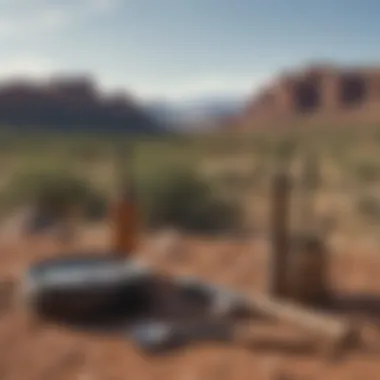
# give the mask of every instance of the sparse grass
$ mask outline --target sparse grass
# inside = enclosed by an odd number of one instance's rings
[[[96,219],[104,217],[107,209],[107,197],[87,179],[64,168],[45,165],[40,167],[30,167],[26,170],[15,173],[3,192],[3,198],[7,202],[6,206],[11,210],[24,205],[30,205],[36,207],[40,212],[51,215],[56,218],[66,217],[73,209],[81,210],[82,217],[88,220]]]
[[[257,209],[268,210],[269,198],[268,182],[276,160],[288,158],[296,163],[294,174],[297,180],[296,189],[300,184],[300,170],[305,153],[311,150],[320,158],[320,177],[317,195],[326,205],[320,204],[319,210],[327,209],[331,212],[330,200],[337,197],[337,192],[341,191],[343,200],[351,199],[352,209],[340,209],[340,205],[336,201],[334,218],[338,230],[347,225],[349,217],[351,223],[372,223],[365,215],[375,211],[361,195],[370,189],[375,191],[380,185],[380,162],[377,151],[380,149],[379,128],[356,128],[335,129],[331,126],[327,129],[293,130],[289,133],[282,132],[254,133],[242,136],[232,135],[212,135],[185,137],[172,137],[161,140],[133,138],[135,150],[133,169],[139,182],[154,182],[157,188],[169,186],[168,174],[175,163],[177,175],[182,169],[185,177],[191,172],[197,172],[200,180],[212,185],[212,192],[218,194],[231,195],[231,199],[237,200],[247,213]],[[112,194],[115,184],[115,170],[113,166],[115,142],[120,143],[121,137],[57,136],[40,136],[33,139],[16,137],[8,137],[8,144],[0,144],[0,155],[8,164],[3,164],[0,188],[0,206],[5,210],[9,204],[9,185],[13,177],[32,170],[35,166],[47,165],[54,171],[64,167],[68,168],[76,175],[81,176],[93,186],[108,196]],[[192,202],[187,202],[183,199],[177,203],[185,208]],[[297,202],[294,200],[292,211],[297,212]],[[187,185],[191,187],[195,184],[192,178]],[[166,207],[170,207],[170,200],[166,199]],[[253,215],[246,219],[253,220],[258,218]],[[196,194],[195,188],[187,193]],[[203,209],[207,215],[207,207]],[[361,230],[367,229],[363,225]],[[322,211],[321,217],[325,217]]]
[[[356,164],[356,168],[355,168],[354,172],[360,182],[365,182],[370,184],[376,182],[380,181],[380,163],[379,163],[372,161],[366,160],[362,160]]]
[[[160,171],[153,172],[139,180],[139,198],[144,210],[146,221],[149,227],[170,226],[175,226],[190,232],[207,233],[220,233],[236,228],[239,221],[239,208],[237,204],[220,196],[214,188],[214,183],[204,178],[192,167],[173,166]]]
[[[379,222],[380,220],[380,200],[378,197],[371,195],[366,195],[359,197],[356,204],[357,206],[358,212],[363,216],[370,222]]]

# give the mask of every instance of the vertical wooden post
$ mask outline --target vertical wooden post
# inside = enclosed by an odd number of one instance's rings
[[[272,199],[271,240],[272,244],[270,276],[270,287],[269,291],[271,295],[278,297],[286,297],[287,291],[287,275],[289,244],[289,235],[288,226],[289,228],[290,178],[288,172],[283,167],[275,173],[272,186]]]
[[[293,237],[291,253],[289,256],[288,273],[289,297],[296,301],[306,304],[316,305],[328,301],[329,296],[329,292],[327,280],[327,259],[328,251],[323,241],[323,237],[318,230],[315,210],[316,192],[320,182],[320,174],[318,156],[314,153],[309,153],[305,159],[304,168],[301,180],[301,203],[298,211],[301,212],[300,224],[297,235]]]
[[[135,195],[135,190],[133,166],[134,151],[131,142],[127,144],[121,144],[117,146],[115,154],[117,182],[117,189],[116,200],[112,206],[112,219],[114,232],[113,247],[113,251],[118,256],[125,257],[133,255],[138,245],[139,233],[139,222],[137,202]]]
[[[288,297],[295,301],[316,306],[320,305],[328,301],[329,297],[329,292],[327,280],[327,250],[320,236],[314,233],[302,233],[294,237],[288,267]]]

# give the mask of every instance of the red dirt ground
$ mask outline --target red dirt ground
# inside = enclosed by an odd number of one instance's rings
[[[248,350],[242,347],[207,345],[189,347],[174,354],[157,357],[145,357],[126,340],[121,337],[99,336],[66,330],[61,327],[33,324],[17,306],[8,307],[4,301],[0,306],[0,378],[12,380],[59,380],[67,379],[90,380],[153,379],[172,380],[271,379],[289,379],[293,380],[312,379],[364,379],[373,380],[380,379],[380,353],[352,351],[339,362],[328,362],[316,353],[286,352],[278,347],[264,351],[256,349]],[[266,261],[265,244],[258,242],[208,241],[204,239],[190,239],[186,243],[186,252],[176,258],[156,258],[158,268],[177,273],[195,273],[219,283],[230,284],[242,289],[262,289],[265,284]],[[334,288],[340,291],[361,292],[377,291],[380,298],[380,258],[373,255],[362,256],[360,252],[356,255],[347,255],[335,253],[331,256],[331,276]],[[3,279],[17,279],[30,263],[40,258],[58,255],[59,247],[50,239],[46,238],[30,242],[4,238],[0,241],[1,259],[0,273]],[[78,247],[103,247],[107,245],[106,234],[93,233],[85,235]],[[144,251],[146,258],[152,259],[148,249]]]

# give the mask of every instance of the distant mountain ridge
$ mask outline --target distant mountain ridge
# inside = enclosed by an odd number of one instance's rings
[[[75,78],[56,78],[46,83],[36,83],[24,80],[12,81],[5,83],[0,83],[0,124],[13,130],[27,132],[40,130],[45,131],[80,131],[112,133],[117,132],[154,134],[165,132],[165,125],[156,119],[124,93],[118,93],[106,95],[97,90],[95,83],[88,77]]]
[[[344,67],[337,65],[318,64],[287,72],[274,78],[268,85],[249,98],[224,94],[217,96],[203,96],[186,100],[138,102],[123,92],[107,94],[98,90],[96,83],[89,77],[58,77],[42,83],[23,80],[0,82],[0,127],[22,132],[49,131],[67,132],[134,133],[154,134],[158,133],[219,130],[228,130],[237,131],[280,126],[330,125],[365,124],[380,123],[380,65],[376,67]]]

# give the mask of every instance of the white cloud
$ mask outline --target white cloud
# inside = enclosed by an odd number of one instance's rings
[[[240,74],[220,73],[216,72],[194,77],[189,76],[181,78],[160,77],[159,72],[156,77],[148,80],[144,77],[130,77],[127,69],[124,74],[114,74],[111,67],[101,70],[93,66],[87,69],[105,89],[123,88],[127,91],[143,99],[161,98],[171,100],[184,100],[204,96],[211,96],[223,94],[244,95],[249,93],[264,81],[268,77],[268,73]],[[12,38],[12,42],[16,37],[21,41],[26,41],[28,36],[38,36],[42,41],[44,36],[56,32],[61,32],[89,17],[93,17],[95,12],[114,11],[123,0],[74,0],[60,3],[61,5],[53,6],[52,2],[41,0],[8,0],[8,6],[3,5],[5,0],[0,0],[0,38]],[[65,68],[65,62],[54,62],[50,58],[37,55],[34,51],[20,49],[18,54],[10,57],[4,54],[0,62],[0,78],[23,77],[42,79],[61,72],[60,68]],[[23,10],[18,12],[16,8]],[[26,4],[31,8],[27,9]],[[25,3],[25,7],[20,4]]]
[[[34,55],[19,55],[21,56],[16,56],[9,59],[4,59],[0,60],[0,79],[8,79],[14,77],[25,77],[33,79],[42,79],[56,71],[56,67],[52,61],[46,58],[33,56]]]
[[[10,15],[5,14],[0,16],[0,37],[5,38],[24,38],[32,35],[50,33],[61,29],[69,24],[71,20],[70,14],[59,8],[42,9],[31,14],[23,15]]]
[[[148,82],[135,80],[126,82],[125,78],[121,78],[117,81],[109,81],[105,78],[105,84],[110,88],[123,84],[127,90],[143,99],[152,99],[157,98],[179,101],[206,96],[231,95],[247,95],[263,84],[270,75],[270,73],[257,73],[253,75],[240,75],[235,76],[230,74],[225,74],[204,76],[196,78],[188,78],[181,80],[170,78],[166,78],[162,81],[152,81]]]
[[[7,37],[12,35],[15,30],[17,30],[15,23],[9,20],[0,18],[0,37]]]
[[[56,8],[57,9],[52,9],[45,9],[41,11],[36,16],[34,20],[35,27],[39,27],[37,26],[40,25],[41,30],[47,31],[48,30],[55,30],[67,25],[71,19],[71,15],[67,12],[62,9]]]
[[[118,0],[88,0],[84,2],[84,7],[90,10],[93,10],[99,12],[109,11],[114,9],[119,5],[120,1]]]
[[[0,3],[0,38],[26,38],[29,36],[42,35],[49,33],[60,31],[70,26],[80,22],[95,13],[101,13],[113,10],[118,6],[119,0],[78,0],[72,3],[66,3],[62,2],[61,5],[51,6],[47,1],[37,1],[31,4],[31,0],[11,0],[16,2],[11,4],[11,1]],[[24,5],[29,7],[25,13]],[[22,11],[20,13],[20,6]]]
[[[252,75],[247,74],[243,75],[220,74],[206,75],[193,78],[189,77],[181,79],[168,77],[164,78],[157,77],[157,79],[148,81],[144,78],[128,78],[127,70],[125,76],[111,76],[112,70],[108,71],[95,70],[69,72],[64,69],[64,66],[47,57],[36,56],[31,53],[19,55],[8,59],[0,60],[0,80],[15,78],[28,78],[34,80],[46,80],[53,76],[64,74],[78,76],[83,73],[91,76],[97,81],[99,86],[108,92],[121,89],[143,100],[150,100],[157,99],[173,101],[185,101],[200,97],[216,96],[220,95],[243,96],[248,95],[254,91],[260,86],[269,78],[271,73],[256,73]]]

